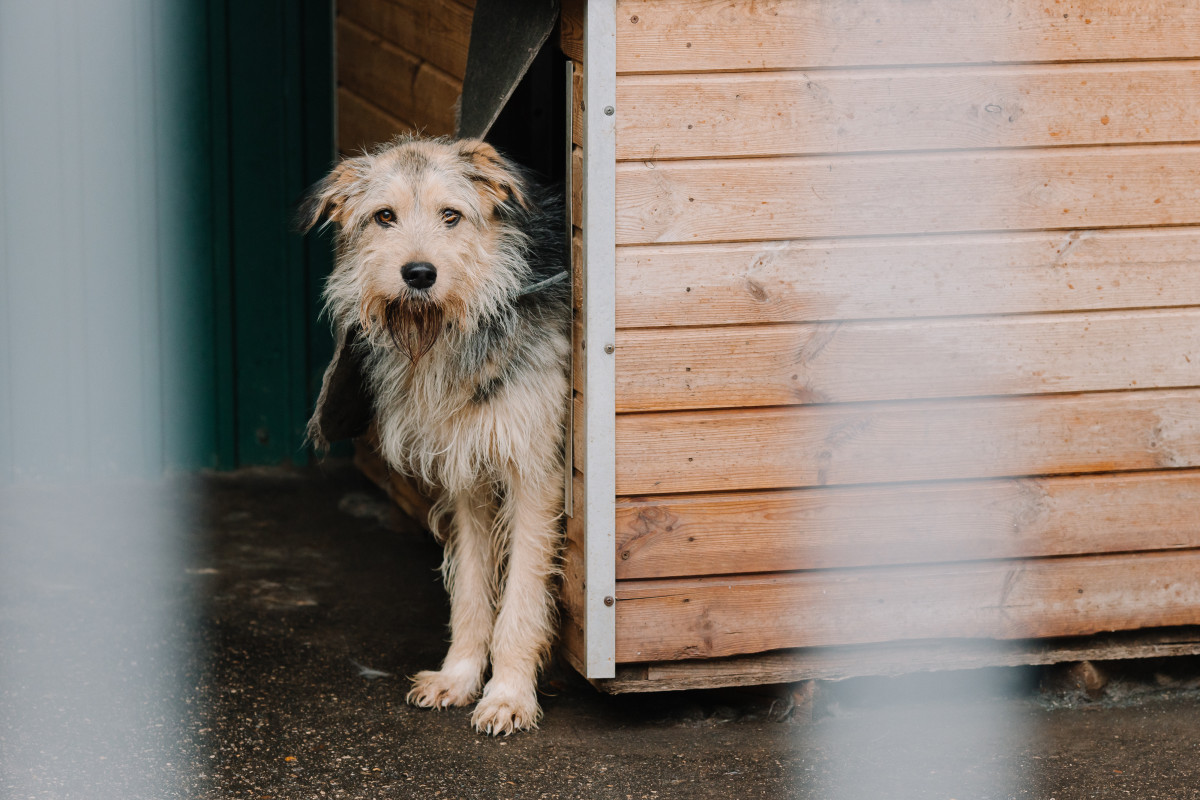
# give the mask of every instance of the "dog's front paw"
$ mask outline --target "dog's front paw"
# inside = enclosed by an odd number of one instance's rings
[[[472,722],[478,732],[494,735],[508,735],[514,732],[537,727],[542,712],[537,702],[536,693],[533,686],[517,688],[510,686],[496,685],[494,681],[489,683],[472,716]]]
[[[430,670],[419,672],[413,679],[413,685],[406,698],[408,703],[416,706],[430,708],[443,708],[451,706],[463,706],[469,704],[477,694],[479,680],[477,676],[457,671],[443,669],[439,671]]]

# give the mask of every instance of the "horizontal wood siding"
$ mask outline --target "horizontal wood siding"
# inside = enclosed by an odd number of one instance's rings
[[[617,235],[619,244],[727,241],[1037,229],[1083,229],[1109,227],[1195,224],[1200,218],[1200,144],[884,155],[635,163],[622,164],[617,176]]]
[[[619,0],[617,27],[617,489],[618,659],[626,662],[724,656],[775,649],[927,638],[1054,636],[1200,622],[1200,586],[1189,574],[1200,554],[1200,269],[1200,6],[1181,0],[1129,0],[1104,4],[999,0],[965,9],[951,0],[763,3],[746,0]]]
[[[340,151],[352,152],[386,140],[400,133],[418,132],[429,135],[452,135],[455,122],[455,107],[462,90],[474,3],[446,0],[339,0],[337,25],[338,113],[338,143]]]
[[[1068,636],[1134,628],[1200,624],[1200,551],[1128,554],[1007,562],[985,562],[711,578],[621,582],[617,587],[617,659],[628,662],[723,656],[788,647],[804,647],[941,638],[1023,639]]]
[[[662,578],[685,575],[750,573],[930,562],[1022,558],[1200,547],[1200,531],[1195,512],[1200,506],[1200,470],[1162,470],[1115,475],[1077,476],[787,490],[629,497],[622,499],[617,508],[617,572],[619,579]]]
[[[725,244],[619,247],[617,277],[617,324],[621,328],[963,315],[981,315],[1199,305],[1200,297],[1200,234],[1193,228],[1154,228],[1125,230],[1016,233],[927,237],[901,237]]]
[[[617,420],[617,492],[623,495],[990,477],[1062,474],[1200,466],[1200,390],[1169,390],[886,404],[859,404],[620,415]]]
[[[1200,7],[1190,0],[1125,0],[1097,3],[1086,0],[1063,0],[1051,3],[1026,0],[991,0],[966,7],[958,0],[819,2],[736,0],[619,0],[617,7],[617,73],[735,71],[905,64],[982,64],[998,62],[1035,62],[1194,58],[1200,51]]]
[[[1183,142],[1200,139],[1200,64],[1187,61],[1166,63],[1077,64],[964,68],[960,67],[755,73],[716,73],[631,77],[620,83],[619,159],[709,158],[733,155],[771,156],[842,152]]]
[[[386,141],[400,132],[411,130],[413,125],[393,116],[383,109],[365,100],[358,95],[344,88],[338,88],[337,93],[338,118],[337,123],[337,142],[356,142],[361,144],[338,148],[345,153],[354,153],[372,144]]]
[[[1007,394],[1032,394],[1200,386],[1200,308],[1104,312],[973,318],[806,323],[786,325],[625,330],[616,339],[622,356],[617,373],[618,411],[741,407]]]
[[[338,0],[337,4],[339,17],[372,32],[401,50],[429,63],[433,67],[459,79],[465,74],[474,4],[457,0]]]

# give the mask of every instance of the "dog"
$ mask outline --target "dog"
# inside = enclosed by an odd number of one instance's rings
[[[443,577],[450,597],[450,646],[440,669],[416,673],[407,700],[416,706],[439,708],[477,703],[470,721],[480,733],[505,734],[536,727],[542,715],[535,689],[556,629],[555,579],[561,540],[571,309],[562,200],[482,140],[400,138],[361,155],[344,159],[312,189],[302,211],[302,228],[331,224],[336,230],[336,263],[325,288],[326,307],[338,339],[337,354],[327,370],[308,436],[318,447],[375,421],[381,455],[391,468],[437,489],[429,525],[444,545]]]

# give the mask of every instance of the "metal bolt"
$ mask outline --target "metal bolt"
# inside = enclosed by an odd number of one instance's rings
[[[606,596],[603,601],[605,606],[610,607],[614,605],[615,599],[611,596]]]
[[[604,109],[604,115],[611,116],[615,114],[615,108],[612,106],[606,106]]]
[[[614,346],[610,344],[604,347],[604,352],[607,354],[613,354],[615,350]]]

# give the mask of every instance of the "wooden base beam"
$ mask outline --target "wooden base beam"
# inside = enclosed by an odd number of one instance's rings
[[[609,694],[713,688],[796,682],[815,679],[832,680],[871,676],[896,676],[913,673],[1004,666],[1046,665],[1065,662],[1111,660],[1200,654],[1200,625],[1057,639],[1005,641],[983,640],[943,640],[831,648],[808,648],[715,659],[619,665],[616,678],[590,681],[599,690]]]

